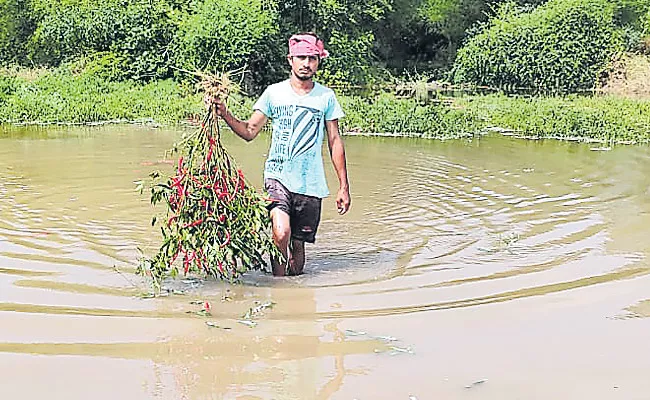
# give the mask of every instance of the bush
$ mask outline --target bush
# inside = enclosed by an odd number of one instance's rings
[[[615,30],[614,16],[616,6],[608,0],[553,0],[529,12],[522,12],[511,2],[501,7],[480,33],[468,40],[464,47],[460,49],[454,67],[454,80],[458,83],[469,83],[501,88],[510,93],[520,88],[532,89],[539,92],[572,92],[595,87],[598,76],[620,44],[620,39]]]
[[[36,9],[41,18],[30,42],[31,57],[38,63],[53,66],[90,52],[112,52],[117,59],[126,59],[120,66],[125,68],[123,76],[141,80],[164,77],[169,75],[165,51],[175,29],[169,17],[169,12],[172,6],[163,0],[103,0],[99,1],[83,0],[41,0]]]
[[[6,102],[7,98],[13,94],[19,86],[19,83],[18,79],[12,76],[0,75],[0,106]]]
[[[245,1],[231,0],[207,0],[198,5],[180,21],[178,33],[173,46],[174,60],[177,65],[190,71],[201,70],[212,72],[218,72],[236,69],[247,64],[251,57],[270,57],[268,43],[269,41],[277,47],[278,43],[273,43],[273,39],[277,39],[278,27],[277,12],[274,7],[270,7],[268,1],[260,0]],[[264,71],[253,71],[253,75],[262,72],[262,77]]]
[[[435,104],[422,104],[412,99],[398,99],[389,94],[382,94],[373,98],[340,96],[340,102],[347,115],[342,122],[344,131],[360,131],[364,133],[384,133],[422,137],[451,138],[469,136],[478,131],[481,124],[472,113]]]
[[[9,65],[7,64],[25,62],[25,44],[35,28],[32,18],[31,0],[0,0],[0,64]]]
[[[648,142],[650,138],[650,102],[646,100],[639,100],[615,97],[616,96],[592,97],[573,95],[562,97],[546,97],[522,98],[499,95],[477,96],[466,105],[467,110],[474,113],[479,119],[488,121],[490,125],[514,130],[520,135],[538,138],[578,139],[586,141],[617,142]]]

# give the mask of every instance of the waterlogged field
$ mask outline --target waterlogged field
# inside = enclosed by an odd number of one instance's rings
[[[172,169],[162,155],[180,135],[179,131],[114,125],[105,128],[3,129],[0,139],[0,399],[435,399],[646,399],[650,390],[650,348],[646,334],[650,328],[650,245],[646,228],[650,222],[650,148],[620,146],[604,152],[601,145],[517,140],[499,137],[447,141],[346,137],[353,202],[349,215],[338,217],[333,200],[327,199],[316,245],[309,247],[305,276],[277,279],[260,273],[247,275],[241,286],[184,278],[167,284],[169,296],[151,299],[144,279],[134,275],[138,246],[150,253],[159,243],[159,233],[149,225],[154,211],[133,184],[155,169]],[[230,137],[225,142],[253,183],[259,186],[269,138],[262,137],[248,144]],[[329,166],[331,190],[337,182]]]

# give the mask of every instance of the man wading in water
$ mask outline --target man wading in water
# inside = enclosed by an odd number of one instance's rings
[[[269,206],[272,222],[273,240],[287,260],[286,266],[272,259],[274,276],[301,275],[305,261],[304,242],[314,243],[320,219],[322,199],[329,194],[325,178],[322,156],[322,141],[326,131],[332,161],[339,180],[339,188],[336,198],[336,204],[339,214],[345,214],[350,206],[350,198],[344,146],[339,134],[338,121],[344,114],[332,90],[312,80],[322,59],[328,56],[321,39],[312,33],[296,34],[290,38],[288,61],[291,68],[291,75],[289,79],[269,86],[255,104],[253,113],[249,120],[241,121],[228,111],[220,99],[205,99],[217,105],[217,112],[237,135],[247,141],[253,140],[268,120],[272,120],[273,133],[271,147],[265,164],[264,177],[265,188],[273,201]]]

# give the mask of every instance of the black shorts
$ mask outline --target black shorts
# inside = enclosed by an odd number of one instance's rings
[[[320,220],[322,199],[317,197],[304,195],[290,192],[283,184],[274,179],[265,179],[265,188],[269,195],[272,201],[268,206],[269,211],[276,207],[287,213],[290,217],[291,235],[292,239],[310,243],[314,243],[317,230]]]

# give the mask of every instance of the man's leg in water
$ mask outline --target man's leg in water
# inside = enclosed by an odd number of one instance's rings
[[[295,239],[291,239],[290,255],[288,273],[290,275],[299,275],[303,273],[303,269],[305,264],[305,248],[304,241],[299,240]]]
[[[276,207],[271,210],[270,214],[272,222],[272,227],[273,239],[275,244],[283,255],[285,262],[281,263],[277,259],[273,258],[271,260],[274,276],[285,276],[287,271],[287,264],[290,258],[289,246],[289,242],[291,235],[290,219],[288,214],[284,211],[277,207]],[[303,264],[304,262],[304,255],[303,257]]]

